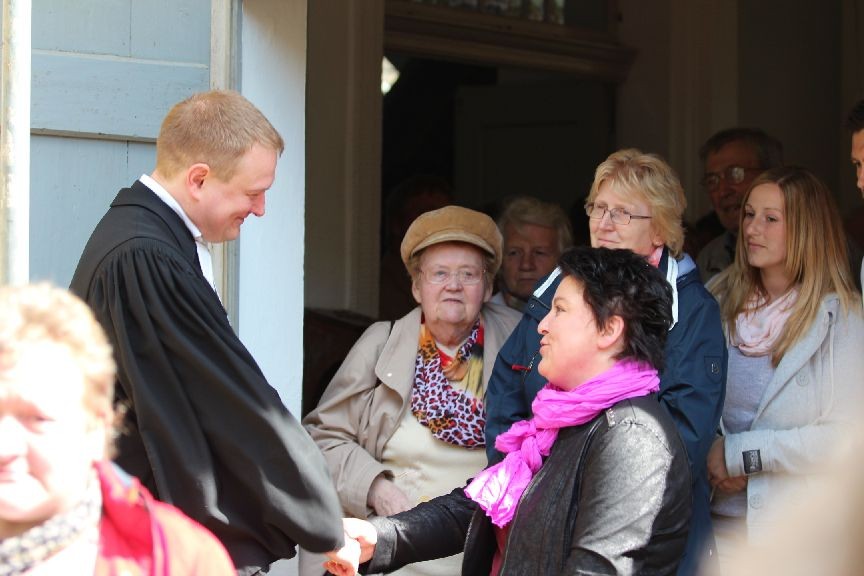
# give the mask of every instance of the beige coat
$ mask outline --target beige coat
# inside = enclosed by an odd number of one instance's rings
[[[392,474],[380,461],[384,448],[410,405],[420,327],[421,309],[417,308],[393,323],[379,322],[369,327],[353,347],[326,389],[316,409],[304,418],[303,424],[325,456],[345,513],[355,517],[365,518],[371,511],[366,502],[371,483],[380,473],[392,478]],[[485,389],[499,350],[521,317],[516,311],[503,306],[486,303],[481,310],[484,327],[483,385]]]

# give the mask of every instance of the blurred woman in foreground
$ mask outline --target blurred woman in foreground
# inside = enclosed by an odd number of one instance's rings
[[[112,405],[115,365],[107,339],[87,306],[66,291],[43,285],[0,288],[0,574],[80,574],[141,576],[198,575],[231,576],[237,574],[224,548],[214,536],[170,505],[156,501],[139,482],[108,462],[114,417]]]

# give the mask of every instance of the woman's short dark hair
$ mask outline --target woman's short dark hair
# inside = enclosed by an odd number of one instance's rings
[[[618,316],[624,320],[624,348],[617,358],[647,362],[660,372],[664,367],[666,337],[672,324],[672,292],[669,284],[657,268],[650,265],[644,257],[635,254],[629,250],[617,250],[580,246],[567,251],[561,257],[559,263],[563,277],[570,277],[579,282],[582,288],[585,302],[591,309],[598,329],[603,329],[611,317]]]

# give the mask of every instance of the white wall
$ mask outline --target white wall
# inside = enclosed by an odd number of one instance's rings
[[[279,391],[283,401],[295,414],[299,413],[302,369],[303,253],[305,177],[305,98],[306,0],[246,0],[243,5],[240,91],[265,114],[285,140],[285,150],[278,163],[276,180],[266,195],[266,216],[245,223],[239,242],[239,329],[241,338],[255,357],[271,384]]]
[[[268,380],[294,415],[300,414],[302,383],[302,355],[305,180],[306,32],[307,0],[244,0],[242,17],[240,91],[264,113],[281,134],[285,142],[285,150],[278,164],[276,180],[266,195],[266,215],[245,223],[239,242],[239,336],[257,361]],[[270,571],[275,576],[296,574],[296,561],[282,561]]]

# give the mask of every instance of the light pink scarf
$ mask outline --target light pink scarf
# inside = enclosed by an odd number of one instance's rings
[[[513,517],[521,497],[533,477],[543,464],[543,457],[548,456],[560,428],[581,425],[591,420],[602,411],[627,398],[640,397],[659,390],[659,378],[656,370],[646,364],[625,360],[617,363],[610,369],[570,391],[564,391],[550,383],[540,390],[532,404],[534,417],[530,420],[517,422],[496,440],[496,448],[507,455],[503,461],[480,472],[465,490],[465,494],[481,506],[497,527],[505,527]]]
[[[798,288],[793,288],[784,295],[766,306],[764,296],[753,296],[748,303],[746,311],[737,315],[735,323],[735,334],[730,343],[739,349],[744,356],[764,356],[771,352],[791,313],[792,309],[798,298]]]

